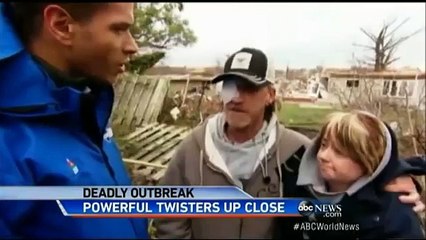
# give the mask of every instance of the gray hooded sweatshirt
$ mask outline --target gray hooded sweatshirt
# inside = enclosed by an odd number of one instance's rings
[[[263,126],[254,138],[242,143],[232,143],[225,134],[225,117],[223,113],[219,113],[209,120],[208,125],[213,143],[219,154],[218,158],[222,158],[232,178],[237,186],[242,187],[242,181],[249,179],[259,165],[260,166],[264,175],[268,175],[264,166],[267,153],[275,142],[276,138],[276,133],[272,130],[276,131],[277,123],[277,119],[275,115],[273,115],[269,122],[264,121]]]
[[[238,186],[253,197],[278,197],[282,196],[281,166],[302,146],[307,147],[311,141],[306,136],[286,128],[277,122],[264,127],[269,136],[263,140],[265,144],[253,144],[253,146],[261,146],[267,150],[258,152],[259,148],[255,150],[249,148],[241,150],[219,144],[213,135],[222,133],[214,131],[220,121],[216,122],[219,114],[206,121],[203,125],[198,127],[188,136],[183,141],[177,149],[160,184],[165,185],[184,185],[191,186],[195,185],[214,186]],[[264,239],[273,237],[274,218],[180,218],[178,219],[155,219],[153,223],[156,230],[156,237],[160,238],[177,239],[189,238],[200,239],[232,239],[251,238]],[[265,175],[270,176],[270,182],[266,184],[264,180]],[[225,148],[238,150],[235,154],[230,150],[224,150]],[[227,154],[231,154],[234,158],[229,158]]]

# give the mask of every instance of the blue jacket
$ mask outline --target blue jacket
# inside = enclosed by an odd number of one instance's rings
[[[426,175],[426,167],[425,160],[420,157],[411,158],[407,161],[399,159],[398,147],[395,135],[388,126],[391,137],[391,152],[389,162],[376,178],[351,196],[346,194],[339,203],[342,209],[341,217],[333,218],[325,218],[317,215],[315,220],[305,217],[283,218],[277,218],[274,239],[288,238],[289,239],[303,239],[303,231],[294,227],[296,223],[300,227],[304,222],[305,230],[308,222],[316,221],[318,225],[327,223],[329,228],[339,226],[343,223],[354,230],[328,231],[310,231],[306,232],[310,239],[382,239],[397,238],[424,239],[420,220],[410,205],[402,203],[398,198],[401,193],[388,192],[384,190],[387,183],[399,176],[407,174],[422,175]],[[299,172],[300,160],[305,151],[304,147],[301,147],[293,156],[288,159],[287,164],[288,168],[283,168],[284,196],[288,197],[309,198],[314,199],[312,193],[303,186],[297,186],[296,183]],[[353,228],[358,224],[358,230]]]
[[[0,186],[72,186],[95,185],[131,185],[131,181],[127,173],[118,148],[111,136],[108,124],[113,102],[113,90],[111,86],[103,86],[88,94],[70,87],[57,87],[45,71],[22,46],[8,20],[5,3],[0,3],[0,159]],[[0,238],[14,237],[23,238],[93,238],[148,239],[147,219],[125,218],[121,219],[105,218],[91,219],[64,217],[55,201],[10,201],[0,200]],[[93,106],[91,117],[85,116],[81,108],[90,102]],[[90,122],[91,126],[81,127]],[[90,134],[84,129],[91,129]]]

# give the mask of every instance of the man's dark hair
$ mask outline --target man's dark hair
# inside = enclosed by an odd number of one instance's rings
[[[24,43],[28,43],[36,36],[40,33],[43,23],[43,11],[48,5],[55,4],[61,7],[65,10],[77,21],[89,21],[94,14],[108,3],[48,3],[26,2],[13,2],[9,3],[10,9],[9,15],[16,30],[18,34]]]
[[[275,99],[274,101],[266,106],[264,112],[264,121],[265,119],[268,123],[272,117],[274,112],[275,112],[275,106],[276,104]],[[269,87],[273,87],[271,83],[268,82],[267,85]]]
[[[265,119],[268,123],[270,121],[272,117],[275,110],[275,101],[265,107],[264,114],[264,121]]]

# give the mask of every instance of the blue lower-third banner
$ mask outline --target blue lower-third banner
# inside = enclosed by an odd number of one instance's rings
[[[215,217],[263,217],[286,216],[300,216],[298,209],[302,200],[300,199],[291,199],[281,198],[279,199],[228,199],[224,200],[206,199],[180,199],[140,200],[57,200],[58,205],[65,216],[82,217],[136,217],[159,218],[177,218],[182,217],[186,218]]]

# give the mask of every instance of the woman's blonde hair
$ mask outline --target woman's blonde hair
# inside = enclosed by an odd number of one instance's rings
[[[365,173],[370,175],[375,171],[383,157],[386,146],[385,126],[381,121],[372,115],[361,111],[354,111],[350,112],[338,112],[332,113],[328,116],[327,121],[320,131],[319,141],[322,141],[325,137],[330,143],[334,150],[343,155],[350,158],[360,164],[365,171]]]

